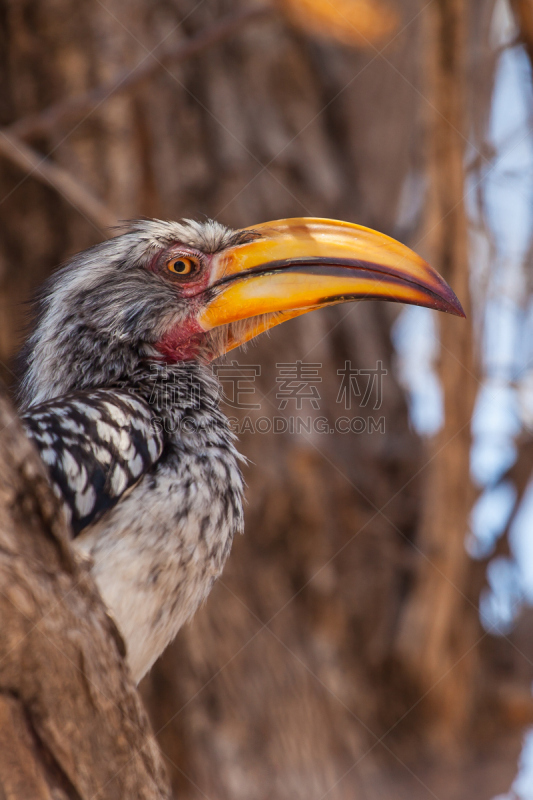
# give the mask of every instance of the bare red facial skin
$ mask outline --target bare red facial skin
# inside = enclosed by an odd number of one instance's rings
[[[148,265],[148,269],[163,278],[170,288],[174,290],[180,297],[191,298],[201,294],[208,288],[211,269],[211,255],[202,253],[177,242],[156,254]],[[205,341],[206,333],[194,318],[193,300],[191,306],[191,316],[182,323],[169,330],[155,346],[165,363],[172,364],[184,361],[196,360],[201,352],[205,355]],[[177,276],[168,270],[167,265],[169,261],[180,256],[195,258],[200,263],[200,269],[188,279]]]
[[[183,323],[169,330],[161,340],[155,344],[155,347],[161,355],[164,362],[168,364],[193,360],[197,358],[203,346],[205,339],[205,332],[200,326],[195,319],[190,318]]]

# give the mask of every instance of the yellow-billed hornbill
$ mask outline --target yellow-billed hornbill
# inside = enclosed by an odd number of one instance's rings
[[[243,528],[243,482],[230,425],[219,408],[219,388],[208,362],[281,322],[320,307],[362,298],[378,298],[411,303],[463,315],[458,299],[439,275],[411,250],[383,234],[345,222],[302,218],[275,221],[235,232],[215,222],[141,220],[133,222],[126,232],[77,255],[56,273],[42,292],[38,320],[26,347],[21,396],[26,430],[37,446],[71,524],[75,545],[92,559],[93,577],[126,642],[128,662],[137,682],[206,597],[228,556],[234,534]]]

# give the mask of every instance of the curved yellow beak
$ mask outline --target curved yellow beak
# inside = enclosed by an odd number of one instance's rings
[[[347,222],[314,218],[293,218],[264,223],[242,231],[249,234],[250,240],[225,250],[214,257],[210,288],[213,297],[201,311],[196,321],[206,331],[228,325],[226,350],[230,350],[279,323],[322,306],[364,299],[381,299],[429,307],[464,317],[464,312],[455,294],[438,273],[414,252],[394,239],[373,230]]]

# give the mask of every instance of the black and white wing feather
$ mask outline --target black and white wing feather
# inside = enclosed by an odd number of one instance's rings
[[[113,507],[128,490],[133,487],[161,456],[164,444],[161,426],[156,425],[150,404],[126,391],[103,389],[83,392],[74,392],[29,408],[22,417],[28,436],[34,441],[48,470],[55,493],[64,501],[75,536]]]

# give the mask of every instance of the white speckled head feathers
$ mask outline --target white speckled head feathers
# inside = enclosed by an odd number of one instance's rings
[[[157,275],[151,274],[146,267],[157,252],[176,242],[210,254],[238,242],[243,235],[212,220],[201,222],[186,220],[181,222],[141,219],[127,223],[126,231],[75,256],[61,267],[46,283],[40,294],[37,322],[22,355],[24,371],[20,392],[21,405],[40,403],[76,388],[104,386],[124,376],[137,367],[140,360],[151,353],[150,343],[158,340],[166,328],[186,317],[188,304],[176,302],[176,297]]]

